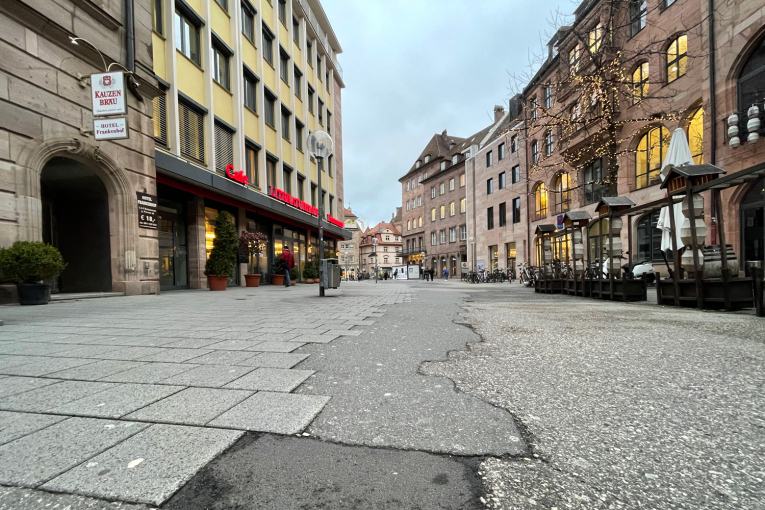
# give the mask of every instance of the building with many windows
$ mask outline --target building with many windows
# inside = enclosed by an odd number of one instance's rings
[[[468,161],[469,203],[469,236],[477,240],[468,265],[505,269],[524,261],[539,265],[537,226],[551,226],[557,229],[552,242],[554,258],[564,258],[569,245],[560,229],[565,212],[586,210],[593,218],[587,230],[585,248],[594,260],[603,248],[595,206],[602,196],[626,196],[638,205],[663,198],[660,173],[673,131],[681,129],[687,138],[695,164],[712,163],[731,173],[748,169],[754,174],[722,193],[726,241],[736,251],[744,272],[755,262],[765,263],[765,164],[765,107],[765,31],[760,3],[750,0],[739,2],[735,11],[707,12],[707,4],[677,0],[626,0],[615,2],[585,0],[576,10],[573,25],[561,28],[548,43],[548,57],[522,92],[523,110],[515,121],[510,121],[480,145]],[[658,272],[668,273],[660,247],[661,231],[657,228],[658,212],[635,217],[630,228],[621,229],[624,244],[631,229],[634,261],[653,261]],[[715,208],[707,195],[704,215],[708,226],[706,244],[717,244],[718,236]],[[515,148],[503,166],[492,160],[502,144]],[[726,119],[733,113],[738,114],[738,137],[732,144]],[[601,64],[611,62],[617,57],[619,65],[606,70]],[[710,33],[714,35],[714,52],[709,53]],[[759,126],[753,135],[749,126]]]
[[[239,230],[261,231],[271,239],[267,256],[241,264],[240,274],[248,270],[269,274],[272,262],[289,245],[300,267],[317,252],[318,207],[323,203],[326,252],[335,254],[338,241],[352,237],[343,227],[343,177],[341,95],[344,84],[337,57],[342,49],[318,0],[156,0],[152,3],[154,71],[163,91],[154,101],[154,132],[160,224],[159,248],[160,284],[163,289],[206,287],[204,264],[212,246],[214,221],[221,210],[232,212]],[[312,159],[305,144],[309,133],[321,130],[331,134],[335,143],[335,153],[324,162]],[[232,275],[233,282],[241,275]]]
[[[345,273],[348,278],[357,276],[360,271],[360,252],[361,230],[358,223],[358,218],[353,212],[350,207],[344,209],[344,228],[352,235],[351,239],[347,239],[339,242],[337,253],[339,262]]]
[[[401,253],[402,235],[392,223],[382,222],[372,227],[367,229],[361,234],[360,249],[361,275],[374,277],[376,268],[380,276],[384,273],[392,274],[394,266],[402,265]]]

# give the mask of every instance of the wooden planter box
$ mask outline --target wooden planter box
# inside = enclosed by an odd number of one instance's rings
[[[751,278],[733,278],[728,281],[728,291],[730,298],[730,310],[740,310],[746,308],[751,308],[755,307],[753,283]],[[702,285],[704,300],[704,309],[725,309],[725,302],[724,285],[722,279],[702,279]],[[678,280],[679,298],[680,306],[694,308],[698,307],[696,284],[696,280]],[[657,281],[657,304],[675,306],[675,292],[673,280],[667,279]]]
[[[585,296],[585,284],[586,280],[580,278],[576,280],[572,278],[573,279],[564,279],[563,282],[562,293],[567,294],[573,296]]]
[[[642,301],[647,300],[647,282],[642,279],[614,279],[613,284],[613,301],[631,302]],[[584,290],[583,292],[585,296],[599,299],[612,300],[611,286],[612,284],[610,279],[606,279],[600,280],[594,279],[592,280],[585,280]]]
[[[562,293],[563,285],[563,280],[559,279],[548,278],[548,279],[541,278],[535,281],[535,292],[539,293],[556,294]]]

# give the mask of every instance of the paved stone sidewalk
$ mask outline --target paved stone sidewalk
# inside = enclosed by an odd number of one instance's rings
[[[328,396],[291,393],[315,373],[298,367],[310,355],[301,353],[301,346],[313,343],[327,343],[341,336],[357,336],[386,312],[387,306],[412,300],[406,286],[376,286],[366,283],[349,283],[320,300],[317,286],[234,288],[222,293],[190,291],[144,296],[63,302],[41,307],[0,307],[5,326],[0,329],[0,484],[92,496],[132,503],[161,504],[208,462],[232,445],[246,430],[292,435],[303,431],[330,400]]]

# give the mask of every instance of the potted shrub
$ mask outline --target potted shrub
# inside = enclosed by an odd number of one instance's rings
[[[311,263],[306,263],[304,267],[302,277],[303,275],[303,282],[307,284],[313,283],[313,275],[311,271],[310,264]]]
[[[274,285],[284,285],[284,280],[285,276],[281,261],[277,258],[274,262],[271,269],[271,283]]]
[[[290,271],[290,281],[291,285],[295,285],[297,283],[297,279],[299,274],[299,269],[298,271],[297,267],[293,267]]]
[[[33,305],[46,304],[50,301],[51,285],[40,282],[57,277],[65,268],[66,264],[57,248],[41,242],[24,242],[20,241],[14,243],[12,247],[0,250],[0,269],[5,279],[15,282],[17,286],[19,301],[21,305]]]
[[[217,217],[215,225],[215,237],[213,241],[213,247],[205,266],[204,274],[208,277],[208,283],[211,291],[221,291],[226,290],[228,277],[233,274],[236,269],[238,246],[236,231],[231,214],[223,210]]]
[[[239,254],[246,259],[249,255],[255,260],[260,257],[268,243],[268,239],[266,235],[260,232],[252,232],[242,231],[239,238]],[[258,287],[262,276],[258,273],[249,273],[245,275],[246,287]]]

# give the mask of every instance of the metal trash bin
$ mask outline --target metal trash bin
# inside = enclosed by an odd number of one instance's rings
[[[338,262],[338,259],[329,258],[329,259],[320,259],[320,285],[325,288],[335,289],[340,286],[342,275],[342,270]]]

